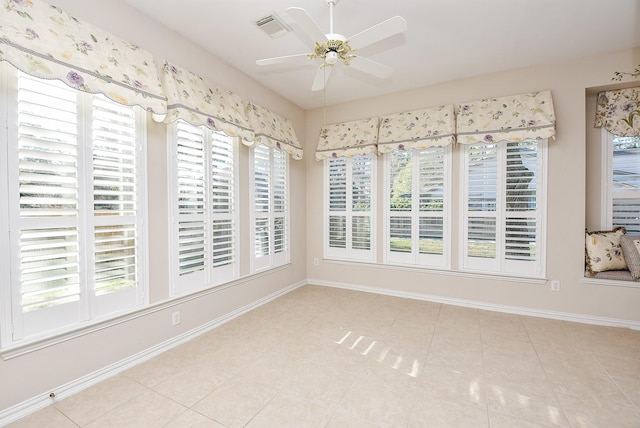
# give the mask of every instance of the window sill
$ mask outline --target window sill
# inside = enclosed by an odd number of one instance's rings
[[[631,288],[640,288],[640,282],[636,281],[615,280],[607,279],[603,279],[587,277],[582,277],[580,280],[581,283],[586,284],[596,285],[613,286]]]
[[[467,271],[414,266],[382,263],[366,262],[350,260],[341,260],[324,258],[323,262],[334,264],[338,264],[356,266],[364,266],[374,268],[379,268],[397,270],[409,272],[417,272],[438,275],[443,275],[491,280],[516,282],[543,285],[547,283],[548,279],[544,277],[532,277],[507,274]]]

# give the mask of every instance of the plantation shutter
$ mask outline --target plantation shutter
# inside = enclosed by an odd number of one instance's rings
[[[213,132],[211,142],[211,181],[212,201],[211,205],[212,219],[212,268],[217,269],[232,266],[236,262],[235,245],[235,226],[234,218],[235,196],[235,176],[233,143],[231,138],[226,135]]]
[[[78,223],[78,198],[79,194],[78,159],[78,130],[77,99],[74,91],[58,82],[44,82],[20,73],[18,80],[18,180],[19,184],[20,290],[22,311],[29,312],[80,300],[80,253]]]
[[[474,144],[468,148],[467,161],[467,179],[466,183],[467,199],[467,233],[465,246],[467,257],[496,258],[496,242],[497,202],[499,175],[498,148],[497,144]]]
[[[137,286],[137,249],[138,245],[137,220],[139,205],[137,198],[138,182],[136,124],[135,112],[132,107],[116,104],[101,96],[94,96],[92,108],[93,165],[94,230],[95,282],[96,295],[101,295]]]
[[[178,258],[178,271],[180,276],[204,271],[206,264],[206,248],[207,244],[206,235],[205,193],[206,181],[206,155],[203,129],[189,124],[183,121],[177,121],[177,151],[176,155],[177,167],[177,188]],[[205,281],[204,277],[200,280]]]
[[[286,214],[288,210],[287,174],[287,158],[285,153],[278,151],[273,151],[273,210],[274,214],[273,223],[273,236],[274,254],[284,253],[287,249],[286,247],[288,242],[287,235],[288,228]]]
[[[325,242],[325,255],[331,258],[338,258],[362,260],[372,260],[374,250],[372,230],[373,224],[374,160],[372,155],[349,158],[325,159],[325,171],[327,183],[325,208],[326,212],[325,217],[328,221]]]
[[[272,176],[271,172],[270,151],[267,146],[257,146],[254,149],[254,230],[255,237],[254,242],[254,252],[256,259],[267,258],[270,253],[270,218],[271,182]]]

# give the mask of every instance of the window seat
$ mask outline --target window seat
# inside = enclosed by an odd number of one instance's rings
[[[640,280],[634,280],[632,275],[629,270],[611,270],[607,271],[599,272],[592,275],[585,271],[585,277],[592,279],[610,280],[623,281],[633,281],[640,282]]]

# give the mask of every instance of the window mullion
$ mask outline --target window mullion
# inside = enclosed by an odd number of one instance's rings
[[[89,320],[96,311],[95,286],[95,248],[94,239],[95,225],[93,209],[93,164],[92,115],[91,94],[78,92],[78,174],[78,211],[77,215],[78,239],[82,244],[80,250],[80,266],[86,267],[80,271],[80,320]]]

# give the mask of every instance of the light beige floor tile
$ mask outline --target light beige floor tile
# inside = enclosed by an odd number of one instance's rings
[[[130,369],[126,370],[123,375],[143,385],[150,387],[164,381],[174,374],[184,363],[180,357],[175,353],[169,352],[165,352],[149,360],[139,364]]]
[[[557,426],[569,426],[568,421],[553,391],[542,391],[514,384],[506,386],[502,385],[488,384],[487,391],[488,408],[490,412],[497,413],[510,416],[517,419],[539,424]]]
[[[315,403],[302,399],[293,397],[287,394],[280,394],[267,404],[246,426],[248,428],[304,428],[325,427],[331,415],[327,409]]]
[[[640,382],[634,379],[630,378],[613,378],[613,382],[618,386],[630,402],[631,401],[636,407],[636,408],[640,409]]]
[[[210,419],[198,413],[191,410],[187,410],[165,425],[161,428],[227,428],[226,426]]]
[[[370,379],[361,379],[354,384],[345,397],[339,407],[340,411],[356,416],[356,417],[382,427],[405,427],[408,421],[412,404],[415,399],[416,394],[415,390],[388,387],[385,385]]]
[[[427,395],[454,402],[458,402],[462,404],[482,405],[486,405],[486,385],[482,373],[471,373],[429,365],[430,366],[426,366],[420,378],[420,390]]]
[[[327,428],[380,428],[380,426],[366,421],[355,416],[341,412],[336,412],[327,426]]]
[[[426,356],[426,351],[411,349],[411,346],[400,347],[394,346],[388,346],[383,342],[375,351],[367,362],[363,370],[359,375],[382,383],[401,388],[414,388],[418,387],[418,380],[423,369]]]
[[[239,381],[246,381],[258,383],[277,389],[281,389],[289,380],[295,377],[301,366],[303,360],[297,357],[285,354],[274,352],[268,352],[252,363],[248,367],[237,374],[235,378]]]
[[[77,428],[78,426],[64,415],[52,406],[46,408],[36,412],[10,424],[5,426],[5,428],[35,428],[33,427],[42,428]]]
[[[341,346],[337,344],[332,344],[322,349],[311,357],[311,360],[318,363],[339,371],[347,372],[353,374],[359,373],[363,368],[370,357],[367,353],[367,348],[361,351],[350,348],[346,346]],[[372,345],[375,343],[371,342],[369,343]]]
[[[130,400],[114,409],[85,426],[88,428],[119,427],[117,428],[125,427],[146,428],[161,427],[186,410],[185,407],[153,391],[148,391]]]
[[[123,376],[117,376],[101,382],[63,400],[55,404],[56,408],[80,426],[83,426],[105,414],[109,411],[143,393],[148,389],[134,381]]]
[[[614,381],[609,376],[599,376],[586,372],[580,374],[566,371],[568,372],[554,374],[551,379],[554,389],[558,394],[570,395],[578,397],[589,397],[604,406],[610,405],[615,406],[633,406],[632,403]]]
[[[208,378],[206,373],[201,373],[197,371],[180,370],[180,371],[157,385],[153,386],[153,390],[187,407],[190,407],[215,390],[221,383],[215,381]]]
[[[629,378],[640,382],[640,353],[628,357],[600,354],[595,353],[594,357],[598,362],[607,372],[611,376],[617,378]]]
[[[447,428],[451,427],[464,428],[478,428],[489,427],[487,409],[485,406],[467,405],[449,401],[438,399],[426,394],[417,395],[408,423],[408,428]]]
[[[296,376],[290,379],[284,389],[288,394],[302,398],[320,405],[326,408],[331,409],[339,403],[356,380],[357,376],[345,372],[337,371],[323,365],[309,361],[306,361],[300,368]]]
[[[545,424],[538,422],[533,422],[527,421],[509,416],[496,413],[489,412],[490,428],[552,428],[557,427],[557,425],[549,424]]]
[[[229,427],[233,428],[238,427],[242,427],[250,421],[256,414],[262,410],[267,403],[275,397],[277,390],[258,383],[248,382],[243,382],[233,379],[226,383],[192,407],[193,410]]]
[[[567,396],[559,393],[558,398],[571,424],[571,428],[596,428],[607,427],[626,428],[635,428],[640,427],[640,412],[636,409],[630,407],[620,406],[602,406],[591,398]]]
[[[286,339],[271,350],[304,359],[310,358],[313,355],[318,352],[323,348],[334,342],[327,339],[305,333],[298,333]]]

